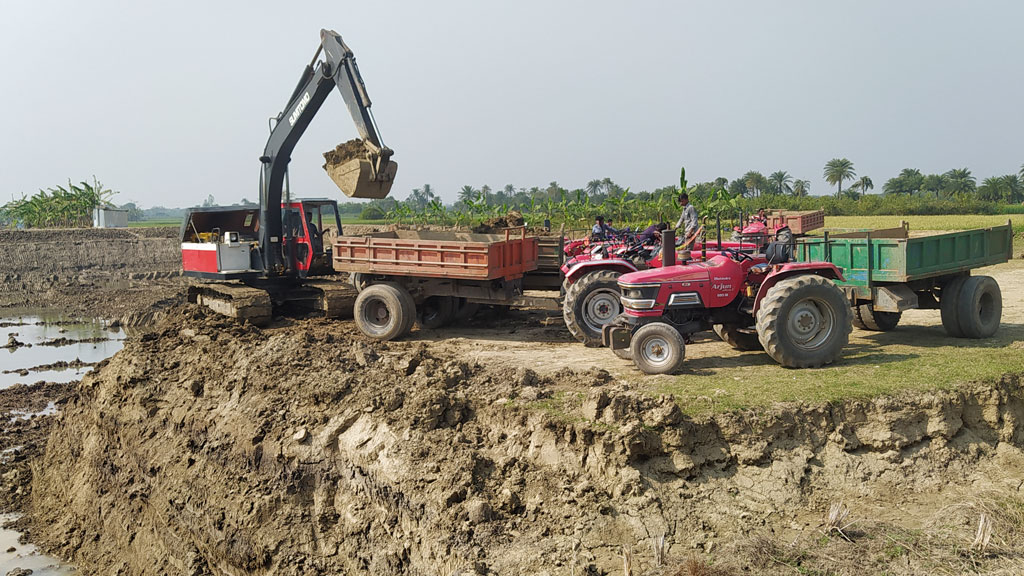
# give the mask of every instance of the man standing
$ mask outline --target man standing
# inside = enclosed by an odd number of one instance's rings
[[[683,208],[681,215],[675,226],[675,229],[683,229],[682,239],[689,239],[695,233],[699,226],[698,215],[696,208],[689,202],[687,192],[682,192],[678,198],[679,203]]]

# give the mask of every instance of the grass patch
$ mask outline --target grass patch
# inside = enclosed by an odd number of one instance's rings
[[[652,394],[672,394],[686,413],[703,414],[770,405],[780,401],[828,402],[918,390],[949,389],[966,382],[998,380],[1003,374],[1024,372],[1024,323],[1014,320],[1012,314],[1017,301],[1010,284],[1000,280],[1003,285],[1004,309],[1002,326],[993,338],[982,340],[950,338],[941,327],[938,310],[906,311],[899,327],[890,332],[869,332],[855,329],[841,359],[835,364],[815,369],[789,369],[781,367],[763,352],[737,352],[708,335],[687,348],[687,359],[679,375],[641,378],[638,382]],[[1009,266],[1015,275],[1024,271],[1024,262],[1016,260],[997,268],[1005,272]]]

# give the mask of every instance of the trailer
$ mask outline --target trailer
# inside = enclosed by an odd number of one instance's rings
[[[524,292],[528,287],[555,290],[562,283],[558,274],[562,239],[528,237],[525,228],[506,229],[503,234],[479,234],[463,232],[402,230],[373,233],[362,236],[339,236],[333,240],[333,266],[335,271],[348,273],[359,294],[356,299],[353,312],[357,325],[363,333],[375,339],[390,340],[402,337],[409,332],[415,322],[426,328],[440,327],[481,304],[501,306],[536,305]],[[557,303],[558,292],[554,292],[549,299]]]
[[[795,245],[795,258],[803,262],[828,261],[843,270],[844,280],[837,282],[845,292],[854,310],[854,324],[864,329],[880,331],[892,330],[898,325],[902,312],[909,309],[940,309],[943,325],[948,334],[955,337],[984,338],[992,336],[999,327],[1002,305],[1000,289],[995,280],[987,276],[971,276],[971,270],[1006,262],[1012,257],[1012,224],[1008,221],[1006,225],[988,228],[950,232],[911,234],[906,224],[892,229],[826,232],[821,238],[801,238]]]

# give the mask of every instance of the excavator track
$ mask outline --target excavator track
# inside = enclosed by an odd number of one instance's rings
[[[331,280],[306,280],[302,288],[309,291],[313,294],[310,303],[312,308],[323,312],[324,316],[330,318],[348,318],[352,316],[354,303],[358,293],[350,283]]]
[[[207,308],[222,315],[247,321],[260,326],[268,324],[272,318],[273,312],[273,307],[270,295],[267,291],[237,283],[211,283],[188,287],[188,301]]]

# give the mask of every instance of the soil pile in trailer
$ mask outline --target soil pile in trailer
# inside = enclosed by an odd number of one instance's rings
[[[489,219],[472,228],[472,233],[495,234],[503,232],[507,228],[521,227],[525,225],[525,220],[521,213],[515,210],[511,210],[505,215]]]
[[[366,148],[363,140],[357,139],[353,139],[340,144],[334,149],[323,154],[326,162],[323,166],[324,170],[330,166],[343,164],[354,159],[363,159],[366,155]]]
[[[360,337],[349,322],[286,318],[263,330],[190,308],[172,310],[158,327],[86,376],[56,422],[43,458],[34,465],[31,537],[90,572],[217,574],[589,574],[622,573],[624,550],[631,556],[634,574],[672,574],[687,560],[757,574],[794,573],[797,568],[830,573],[935,574],[938,562],[984,562],[987,568],[1013,571],[1024,547],[1023,526],[1014,524],[1024,470],[1024,394],[1016,375],[994,384],[902,397],[689,417],[668,397],[651,397],[599,370],[538,373],[521,366],[482,364],[414,342],[373,342]],[[982,556],[965,555],[984,509],[1000,535]],[[837,529],[854,541],[848,542],[822,520],[840,502],[851,514]]]

